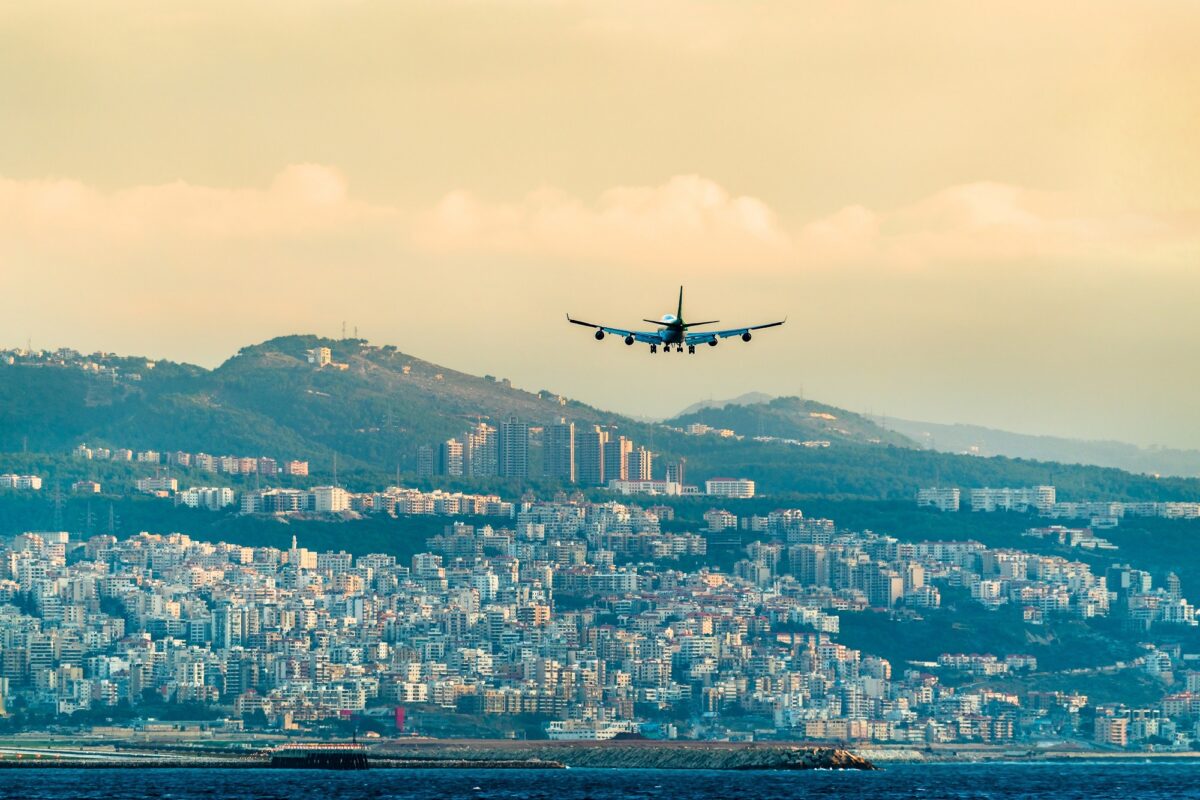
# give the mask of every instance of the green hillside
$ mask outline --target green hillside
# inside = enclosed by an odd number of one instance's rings
[[[796,397],[780,397],[765,402],[745,404],[736,402],[717,407],[708,407],[685,413],[671,420],[667,424],[683,428],[692,423],[703,423],[715,428],[730,429],[745,437],[760,437],[764,436],[805,441],[851,442],[916,447],[916,442],[903,435],[887,429],[865,416],[839,408]]]
[[[626,422],[578,403],[560,404],[556,396],[527,393],[492,379],[458,373],[399,352],[392,346],[376,347],[359,340],[331,340],[310,336],[287,336],[245,348],[214,371],[160,361],[134,384],[67,368],[0,365],[0,451],[63,452],[82,441],[97,445],[296,457],[327,461],[338,451],[347,467],[357,464],[394,468],[419,445],[461,433],[467,424],[481,418],[496,421],[513,414],[538,425],[566,414],[578,422]],[[321,346],[332,348],[334,362],[348,365],[346,369],[317,368],[307,362],[306,350]],[[629,421],[627,428],[645,428]]]
[[[1062,498],[1185,500],[1200,498],[1200,480],[1134,475],[1120,470],[1000,457],[981,458],[928,451],[861,415],[798,398],[698,410],[662,425],[638,422],[548,393],[533,393],[512,388],[507,382],[465,374],[360,340],[335,340],[289,335],[245,348],[216,369],[130,358],[98,357],[105,365],[120,365],[119,377],[71,366],[0,365],[0,473],[33,463],[19,453],[64,455],[77,444],[308,459],[316,473],[326,475],[336,453],[343,480],[361,488],[380,485],[400,471],[414,481],[416,447],[455,436],[479,418],[497,422],[513,414],[536,426],[564,416],[578,424],[611,424],[656,453],[655,476],[661,476],[666,462],[687,458],[689,483],[724,474],[756,479],[760,492],[777,497],[835,497],[910,502],[920,486],[949,485],[964,487],[1055,483]],[[679,429],[692,421],[735,430],[745,439],[685,435]],[[317,367],[307,361],[306,350],[329,346],[336,366]],[[753,441],[757,436],[830,442],[828,447],[805,447],[778,441]],[[477,485],[517,496],[525,488],[509,481]],[[65,480],[76,471],[60,464],[44,474]],[[103,480],[103,465],[90,461],[84,473]],[[535,475],[537,488],[555,488]],[[531,463],[541,463],[535,447]]]

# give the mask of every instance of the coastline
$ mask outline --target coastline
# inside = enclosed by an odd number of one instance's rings
[[[370,769],[551,769],[572,768],[714,770],[737,771],[760,770],[875,770],[876,765],[849,750],[795,743],[759,743],[631,741],[545,741],[409,739],[372,742],[367,745],[340,743],[346,752]],[[75,742],[68,746],[50,742],[39,746],[15,747],[0,745],[0,769],[33,767],[105,769],[122,768],[200,768],[207,769],[288,768],[305,766],[302,759],[282,758],[274,746],[241,747],[197,746],[163,744],[100,743],[90,746]],[[279,748],[302,753],[314,743],[288,743]],[[339,749],[339,744],[324,743],[325,752]]]
[[[210,741],[176,740],[137,741],[97,738],[88,741],[51,734],[0,739],[0,769],[55,768],[98,769],[258,769],[270,767],[275,749],[314,746],[355,748],[364,755],[369,769],[643,769],[748,771],[753,770],[875,770],[897,765],[1010,763],[1155,762],[1200,762],[1200,751],[1154,752],[1100,750],[1072,744],[1044,747],[981,745],[936,746],[931,748],[893,746],[840,747],[806,742],[753,742],[747,743],[641,740],[576,741],[412,738],[369,741],[363,744],[335,743],[291,739]]]

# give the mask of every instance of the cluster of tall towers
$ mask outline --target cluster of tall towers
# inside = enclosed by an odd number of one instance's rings
[[[557,423],[546,426],[543,440],[545,474],[564,482],[590,486],[604,485],[613,480],[650,480],[652,473],[652,453],[644,447],[636,447],[630,438],[597,425],[578,426],[561,418]]]
[[[613,480],[648,480],[652,479],[653,455],[644,447],[637,447],[629,437],[598,425],[577,426],[563,417],[543,429],[543,473],[564,483],[586,486],[602,486]],[[530,477],[530,426],[514,416],[496,426],[480,421],[458,437],[447,440],[434,447],[424,445],[418,449],[417,473],[428,477],[434,474],[471,478],[499,476],[522,479]]]
[[[438,474],[461,477],[488,477],[497,476],[523,479],[529,476],[529,425],[514,416],[496,426],[480,422],[470,428],[459,437],[450,439],[439,444],[435,453],[433,447],[425,446],[418,449],[417,473],[424,475]]]

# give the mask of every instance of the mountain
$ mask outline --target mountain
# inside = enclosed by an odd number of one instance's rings
[[[981,458],[934,452],[862,415],[797,397],[703,409],[672,419],[669,425],[644,423],[545,392],[514,389],[507,381],[470,375],[427,362],[389,346],[297,335],[278,338],[244,348],[216,369],[100,354],[85,356],[67,350],[35,357],[0,352],[0,473],[14,470],[38,453],[63,456],[77,444],[308,459],[316,472],[327,474],[333,459],[362,486],[380,485],[399,470],[414,478],[416,447],[456,436],[481,417],[496,423],[514,414],[535,427],[565,416],[579,425],[611,425],[655,453],[655,475],[662,476],[665,464],[686,457],[689,483],[725,474],[752,478],[764,495],[898,500],[910,503],[919,486],[944,485],[961,487],[1056,484],[1063,499],[1192,500],[1200,497],[1200,480],[1147,477],[1117,470],[1004,457]],[[691,421],[736,431],[743,439],[682,433]],[[309,362],[308,351],[329,347],[332,363],[322,367]],[[494,481],[492,487],[517,496],[525,487],[516,482]],[[828,446],[801,446],[784,440],[829,442]],[[536,438],[530,461],[536,465],[540,456]]]
[[[1069,464],[1083,464],[1117,468],[1136,473],[1188,477],[1200,476],[1200,450],[1177,449],[1156,447],[1148,448],[1116,441],[1093,441],[1051,436],[1021,434],[974,425],[930,423],[891,418],[872,417],[873,420],[914,440],[921,446],[943,452],[985,456],[999,455]]]
[[[866,416],[828,405],[795,397],[781,397],[762,402],[741,402],[735,400],[723,406],[708,406],[684,413],[668,421],[671,426],[684,427],[697,422],[717,428],[729,429],[745,437],[771,437],[804,441],[821,441],[868,444],[889,444],[901,447],[918,447],[914,441],[903,435],[888,429]]]
[[[764,404],[770,402],[775,396],[760,392],[748,392],[734,398],[718,401],[710,399],[699,401],[690,405],[678,413],[675,417],[681,417],[712,408],[720,408],[730,405],[743,405]]]
[[[397,459],[421,445],[457,435],[480,417],[498,421],[514,415],[537,425],[566,414],[578,422],[600,422],[638,428],[637,424],[546,392],[537,394],[515,389],[505,381],[457,372],[402,353],[392,346],[374,346],[360,340],[332,340],[309,336],[285,336],[246,348],[213,371],[189,365],[131,359],[80,357],[84,364],[100,365],[101,371],[52,365],[0,367],[0,450],[65,451],[82,441],[96,445],[330,459],[335,451],[350,461],[395,469]],[[328,346],[334,364],[320,368],[308,362],[308,350]]]

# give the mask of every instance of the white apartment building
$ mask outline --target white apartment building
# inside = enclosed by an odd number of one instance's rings
[[[1054,485],[1016,488],[983,488],[970,490],[970,502],[972,511],[992,512],[997,511],[1016,511],[1023,512],[1032,508],[1044,512],[1051,510],[1056,503],[1056,491]]]
[[[932,487],[919,490],[917,494],[917,507],[932,507],[944,512],[956,512],[960,510],[961,491],[957,488],[946,488]]]
[[[0,488],[8,488],[22,490],[40,490],[42,487],[42,478],[35,475],[27,475],[5,474],[0,476]]]
[[[136,488],[142,492],[156,492],[160,491],[175,492],[178,490],[178,482],[176,478],[163,477],[155,477],[141,478],[136,481]]]
[[[350,497],[348,492],[341,487],[329,486],[319,486],[312,489],[315,511],[335,513],[349,510],[350,504]]]
[[[651,480],[609,480],[607,489],[624,495],[641,494],[678,496],[683,492],[680,484],[673,481]]]
[[[179,493],[177,499],[179,503],[191,508],[204,508],[212,510],[218,510],[233,505],[234,501],[234,493],[232,489],[224,487],[191,487]]]
[[[705,481],[706,495],[745,499],[755,497],[755,481],[743,478],[716,478]]]

